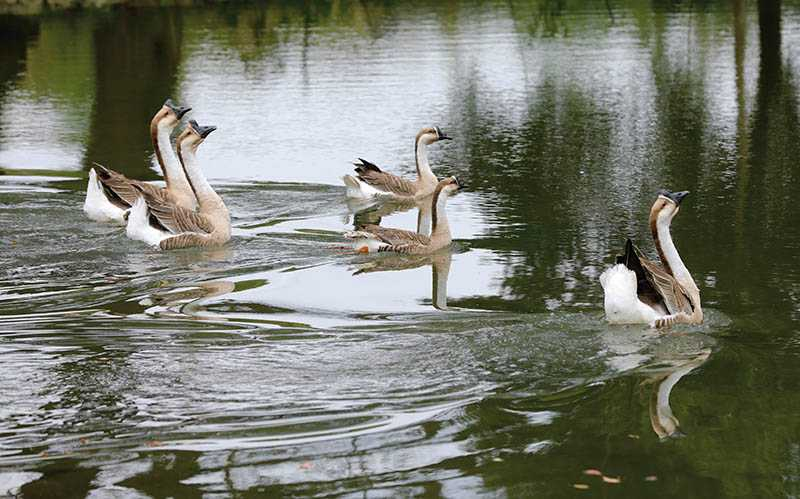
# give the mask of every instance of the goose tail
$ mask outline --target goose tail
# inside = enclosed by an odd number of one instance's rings
[[[351,175],[344,175],[342,179],[346,187],[346,197],[354,199],[367,199],[375,195],[369,193],[370,190],[374,191],[374,189],[369,189],[362,181]]]
[[[140,196],[134,203],[129,212],[126,229],[126,235],[131,239],[141,241],[151,246],[158,247],[161,241],[170,235],[163,232],[150,225],[149,220],[150,216],[148,207],[144,198]]]
[[[637,294],[637,277],[635,272],[629,269],[622,263],[618,263],[602,273],[599,279],[604,292],[604,307],[608,322],[617,324],[650,323],[657,317],[657,313],[650,307],[640,301]]]
[[[112,222],[121,225],[125,224],[125,215],[126,211],[112,203],[108,198],[95,168],[89,170],[85,201],[83,207],[84,213],[91,219],[98,222]]]

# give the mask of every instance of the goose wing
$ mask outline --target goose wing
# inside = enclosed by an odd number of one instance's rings
[[[152,194],[143,190],[139,190],[147,205],[152,219],[165,229],[175,234],[192,233],[203,235],[209,234],[214,231],[214,226],[208,218],[202,214],[176,205],[166,200],[164,196]],[[140,185],[135,185],[135,189],[140,189]]]
[[[413,245],[424,246],[430,244],[430,237],[411,231],[383,227],[376,225],[363,225],[357,230],[374,235],[376,239],[386,243],[391,246],[396,246]]]
[[[376,165],[359,157],[360,164],[355,162],[357,177],[362,181],[378,190],[404,197],[413,197],[417,190],[414,183],[401,177],[383,171]]]
[[[652,261],[645,257],[642,251],[628,239],[626,243],[625,254],[617,259],[617,263],[622,263],[637,274],[637,294],[642,301],[649,305],[663,303],[670,314],[681,312],[692,313],[693,309],[687,292],[669,272],[660,264]]]
[[[127,178],[126,176],[113,170],[107,168],[97,163],[94,163],[94,168],[98,178],[103,186],[104,191],[111,202],[123,209],[130,208],[140,195],[140,192],[146,192],[154,197],[163,197],[165,191],[159,187],[143,182]]]

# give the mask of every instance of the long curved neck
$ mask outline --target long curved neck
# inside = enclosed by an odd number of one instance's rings
[[[432,206],[427,203],[422,203],[418,206],[417,229],[417,234],[429,235],[431,234],[432,222]]]
[[[428,160],[427,149],[427,142],[423,138],[425,134],[418,134],[415,140],[415,158],[417,174],[420,180],[431,180],[436,181],[436,178],[432,171]]]
[[[431,238],[444,238],[447,242],[451,241],[451,235],[445,207],[446,207],[447,195],[443,195],[441,189],[437,189],[434,194],[432,202],[432,223]]]
[[[670,228],[671,218],[668,214],[657,213],[651,215],[650,225],[657,252],[666,271],[672,275],[685,289],[688,293],[696,316],[695,320],[702,321],[702,311],[700,303],[699,290],[693,278],[686,267],[680,256],[671,236]]]
[[[191,188],[197,199],[200,212],[206,214],[216,212],[225,206],[221,197],[216,193],[207,180],[197,164],[196,153],[195,149],[191,147],[181,147],[179,143],[178,148],[178,156]]]
[[[174,128],[166,125],[160,125],[158,121],[154,120],[151,124],[151,138],[156,157],[164,175],[168,190],[178,190],[182,192],[190,192],[191,188],[178,159],[173,151],[170,139],[170,134]]]
[[[665,270],[682,283],[686,281],[694,282],[688,270],[682,260],[672,239],[670,230],[671,218],[668,214],[659,213],[651,217],[651,230],[657,251]]]

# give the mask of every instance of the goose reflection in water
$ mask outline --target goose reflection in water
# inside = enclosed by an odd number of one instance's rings
[[[409,211],[415,208],[418,210],[416,233],[428,236],[430,235],[432,226],[432,195],[423,198],[410,200],[392,200],[387,202],[383,202],[372,200],[365,204],[364,202],[348,199],[347,202],[349,211],[353,213],[353,223],[354,227],[365,225],[380,225],[383,217],[395,214]],[[344,222],[349,224],[349,219]]]
[[[670,359],[666,365],[662,364],[648,371],[648,375],[643,382],[642,386],[652,385],[652,391],[649,397],[649,415],[652,428],[661,441],[671,438],[676,438],[684,436],[678,418],[673,414],[670,404],[670,393],[680,379],[706,362],[711,354],[710,349],[705,349],[691,356],[675,359]]]
[[[192,284],[160,293],[155,293],[141,300],[139,304],[149,307],[147,312],[151,314],[167,312],[187,316],[197,316],[203,307],[203,300],[232,292],[235,288],[235,283],[231,281],[220,280]]]
[[[358,270],[353,273],[355,276],[368,273],[410,270],[428,265],[432,266],[432,306],[439,310],[447,310],[447,286],[452,258],[451,249],[444,249],[432,254],[422,255],[405,255],[373,259],[358,265]]]

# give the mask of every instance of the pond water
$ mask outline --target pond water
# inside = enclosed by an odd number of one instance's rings
[[[622,496],[627,497],[797,497],[800,493],[800,234],[795,216],[800,187],[800,3],[757,5],[738,0],[687,5],[637,2],[291,3],[210,5],[176,8],[118,8],[0,18],[0,439],[0,497],[230,497],[301,495],[472,497]],[[150,118],[167,96],[194,108],[192,118],[220,127],[201,147],[198,159],[232,211],[233,239],[219,250],[157,252],[127,239],[119,228],[89,222],[81,211],[88,169],[95,160],[138,178],[158,180],[147,129]],[[430,146],[431,161],[438,176],[456,175],[469,187],[447,205],[455,240],[452,249],[428,258],[368,257],[343,252],[341,233],[366,220],[415,229],[418,209],[348,206],[340,179],[358,156],[410,177],[414,172],[413,136],[427,125],[438,125],[456,140]],[[707,323],[664,332],[604,324],[599,276],[630,236],[652,253],[646,218],[658,188],[691,191],[672,227],[677,245],[702,292]]]

